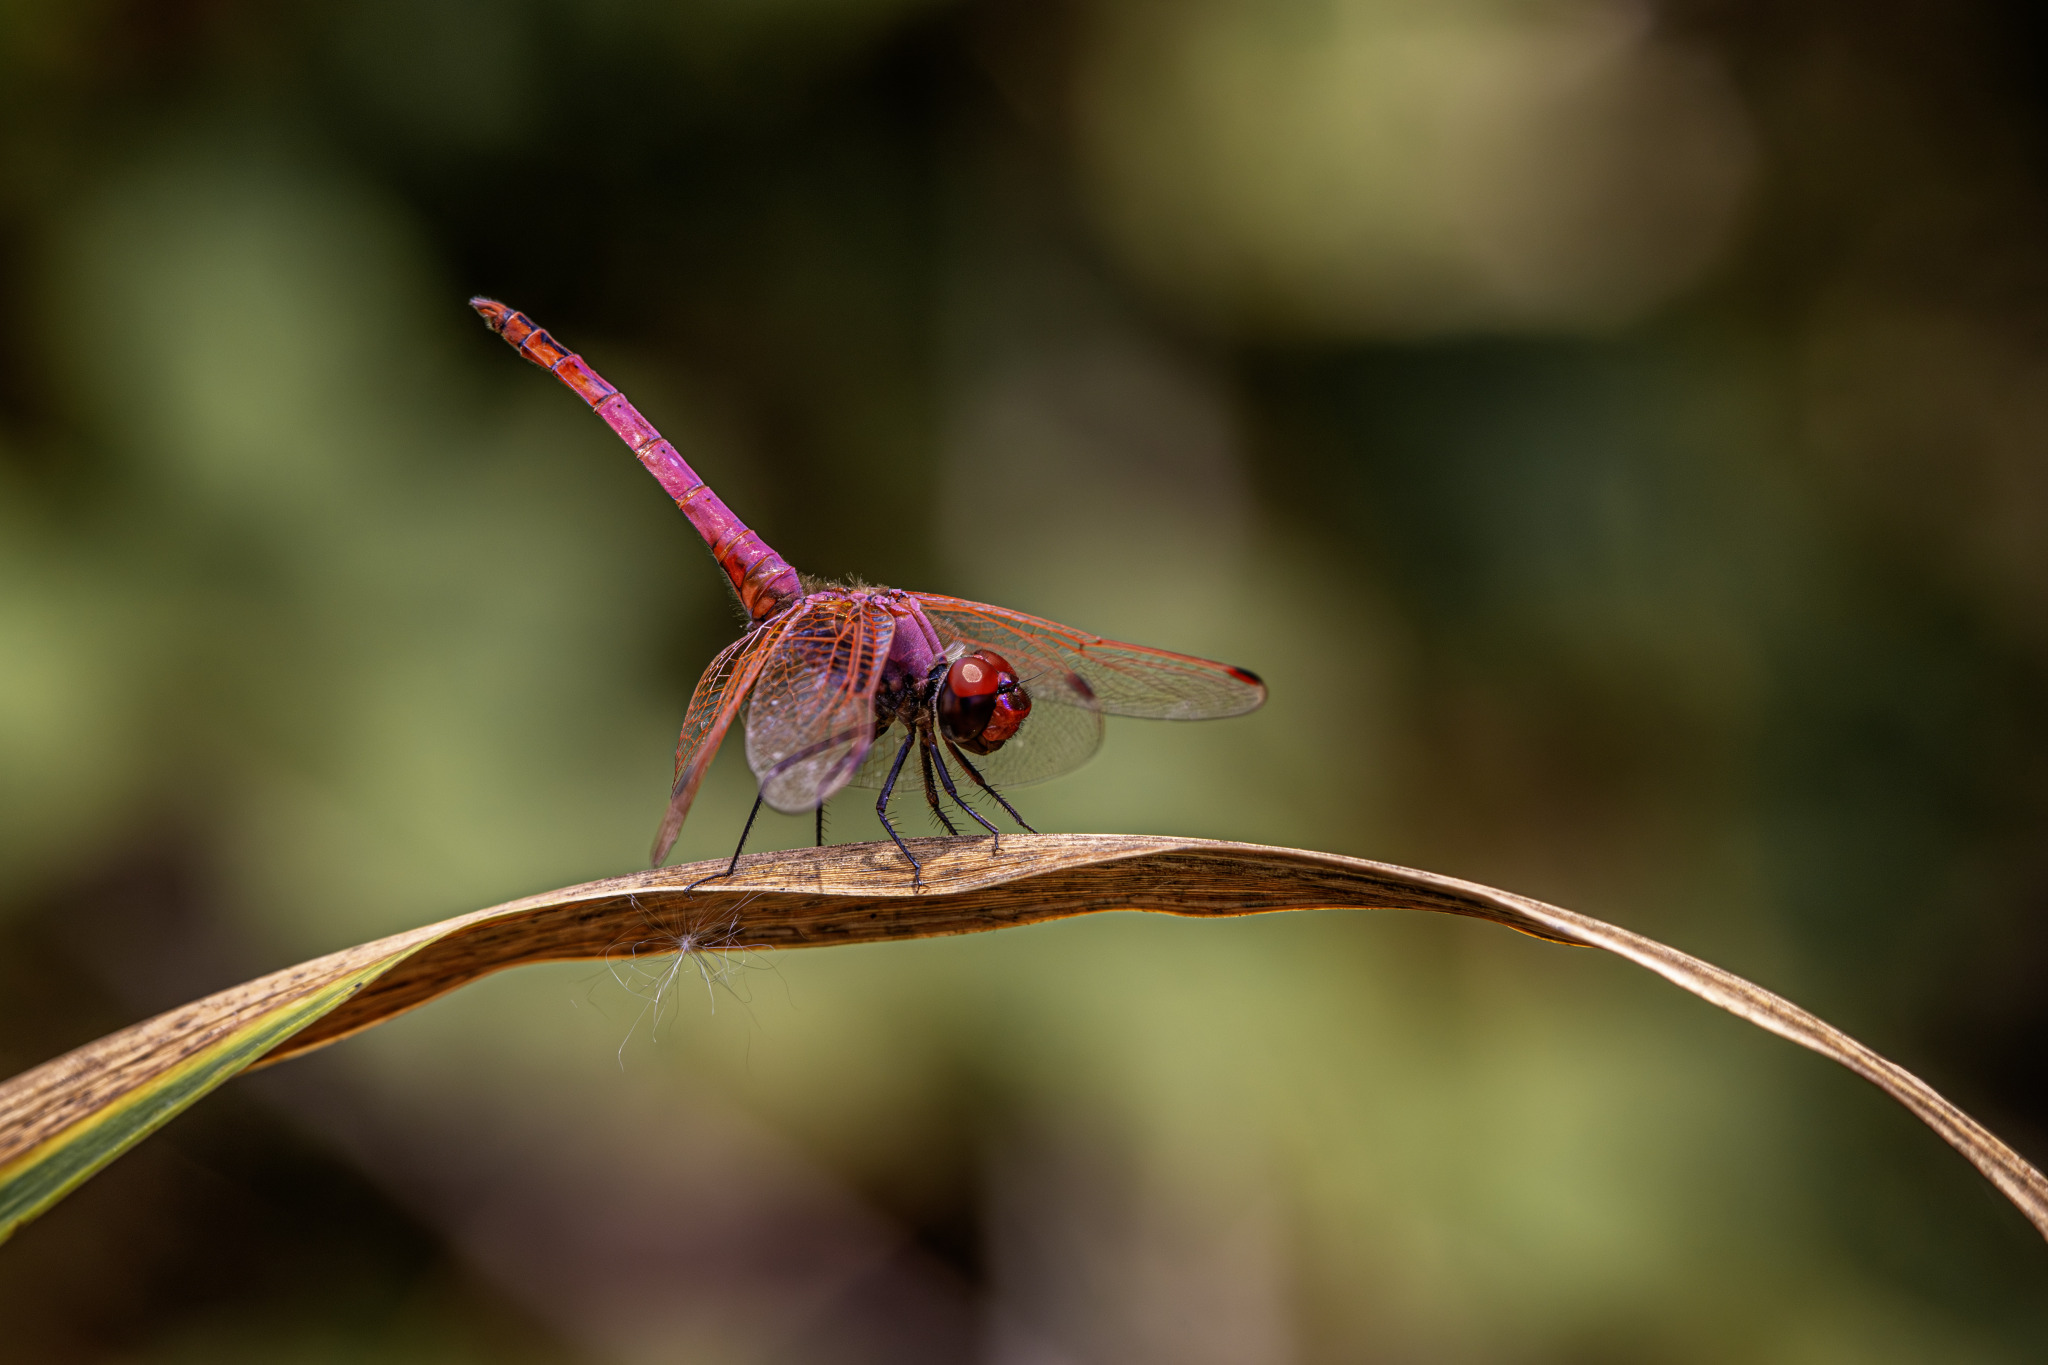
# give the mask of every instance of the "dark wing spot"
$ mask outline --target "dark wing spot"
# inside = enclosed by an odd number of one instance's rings
[[[1066,676],[1066,682],[1069,688],[1084,701],[1092,701],[1096,700],[1096,695],[1090,685],[1080,675],[1069,672]]]
[[[1233,666],[1226,666],[1230,674],[1238,680],[1252,686],[1261,687],[1265,686],[1262,679],[1251,671]]]

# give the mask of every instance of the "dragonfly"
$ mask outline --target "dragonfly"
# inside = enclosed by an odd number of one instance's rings
[[[924,868],[889,817],[890,800],[913,752],[928,806],[948,835],[960,836],[944,801],[985,829],[999,855],[1001,832],[962,792],[953,772],[1032,834],[1002,790],[1062,775],[1083,764],[1101,744],[1104,715],[1192,721],[1241,715],[1263,705],[1267,687],[1244,668],[1108,639],[1010,609],[933,593],[821,580],[801,575],[743,523],[620,391],[523,314],[487,297],[469,301],[493,332],[573,390],[629,448],[678,505],[728,579],[748,622],[741,636],[712,659],[690,698],[679,738],[669,803],[652,848],[652,865],[664,863],[727,731],[744,717],[745,751],[759,791],[725,875],[734,870],[763,803],[785,815],[816,811],[822,846],[824,802],[849,785],[881,789],[875,812],[918,883]]]

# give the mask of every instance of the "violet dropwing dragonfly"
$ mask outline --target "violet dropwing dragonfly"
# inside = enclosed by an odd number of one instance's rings
[[[999,790],[1063,774],[1082,764],[1100,744],[1104,714],[1186,720],[1238,716],[1262,705],[1267,691],[1258,676],[1238,667],[1103,638],[1009,609],[936,594],[803,578],[738,518],[619,391],[522,314],[481,296],[470,304],[502,338],[575,391],[629,447],[683,511],[729,579],[750,621],[742,635],[713,659],[691,697],[680,736],[671,799],[651,853],[655,866],[665,860],[726,731],[744,714],[747,759],[760,784],[740,849],[763,802],[784,814],[818,810],[821,842],[823,802],[848,785],[880,787],[877,815],[917,880],[922,867],[889,818],[889,799],[914,749],[926,801],[944,829],[958,836],[939,793],[999,841],[996,826],[962,796],[948,761],[1023,828],[1030,829]]]

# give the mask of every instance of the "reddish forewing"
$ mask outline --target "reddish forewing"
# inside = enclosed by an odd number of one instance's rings
[[[898,623],[885,605],[860,597],[813,594],[790,612],[791,624],[781,633],[754,685],[747,715],[747,756],[767,804],[787,814],[810,810],[848,783],[875,738],[875,697]]]
[[[1261,706],[1267,693],[1262,681],[1248,671],[1218,662],[1110,640],[1016,611],[921,591],[913,594],[945,644],[992,651],[1011,662],[1030,697],[1112,714],[1164,719],[1213,719],[1243,714]]]
[[[734,718],[738,715],[776,641],[789,623],[790,615],[754,629],[724,649],[702,675],[689,705],[679,738],[672,797],[653,848],[652,864],[660,865],[672,847],[705,774]]]

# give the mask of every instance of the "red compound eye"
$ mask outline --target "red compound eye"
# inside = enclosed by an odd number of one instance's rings
[[[1002,661],[982,653],[974,653],[963,656],[952,665],[947,678],[947,688],[961,698],[978,698],[992,695],[1000,688],[1001,674],[1008,671]]]
[[[991,651],[983,650],[964,655],[951,666],[936,702],[937,716],[942,733],[968,751],[987,755],[1015,734],[1032,705],[1007,661]]]

